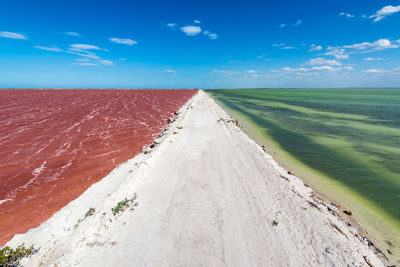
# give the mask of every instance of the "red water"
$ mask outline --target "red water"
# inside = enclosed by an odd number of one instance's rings
[[[150,144],[165,126],[164,122],[188,100],[197,91],[193,90],[0,90],[0,246],[3,245],[17,233],[21,233],[38,226],[52,215],[81,194],[91,185],[105,176],[120,163],[126,161],[141,151],[143,145]]]

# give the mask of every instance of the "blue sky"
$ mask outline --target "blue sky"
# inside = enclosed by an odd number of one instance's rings
[[[148,0],[144,1],[40,0],[2,0],[0,4],[0,88],[220,88],[261,87],[400,87],[400,0],[356,0],[258,1],[216,0],[188,1],[180,0],[160,1]]]

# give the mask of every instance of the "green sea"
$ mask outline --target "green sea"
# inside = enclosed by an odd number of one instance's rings
[[[400,232],[400,89],[360,89],[259,89],[211,90],[207,91],[219,104],[240,121],[247,133],[259,143],[267,146],[268,151],[284,167],[295,171],[295,173],[313,188],[352,211],[352,217],[365,228],[377,246],[394,262],[400,263]],[[388,254],[387,249],[391,251],[393,255]]]

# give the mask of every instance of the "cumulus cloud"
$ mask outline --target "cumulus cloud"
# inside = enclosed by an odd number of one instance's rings
[[[110,41],[115,43],[128,45],[131,46],[138,43],[138,42],[128,38],[119,38],[114,37],[110,38]]]
[[[298,26],[302,24],[304,22],[302,20],[298,20],[292,25],[294,26]]]
[[[283,23],[278,26],[281,28],[283,28],[287,26],[285,25],[287,24]]]
[[[63,52],[63,50],[56,46],[35,46],[33,47],[41,50],[42,50],[54,52]]]
[[[194,36],[200,34],[202,30],[200,26],[184,26],[180,28],[182,32],[183,32],[187,35],[190,36]]]
[[[28,39],[26,36],[19,33],[4,31],[0,31],[0,37],[6,38],[13,39],[25,40]]]
[[[351,45],[344,45],[343,48],[357,51],[362,52],[371,52],[388,49],[393,48],[399,48],[400,45],[398,41],[393,42],[388,39],[379,39],[379,40],[372,42],[367,42],[359,43]]]
[[[386,6],[377,11],[376,14],[369,16],[370,19],[374,19],[374,22],[377,22],[388,16],[398,12],[400,11],[400,5],[396,6],[395,6],[390,5]]]
[[[319,45],[312,44],[309,51],[319,51],[323,49],[323,47]]]
[[[400,40],[393,41],[388,39],[380,39],[372,42],[368,42],[356,43],[351,45],[347,45],[331,47],[326,48],[329,51],[324,54],[325,55],[335,56],[337,60],[338,59],[348,59],[350,54],[364,53],[368,53],[390,49],[395,49],[400,47]]]
[[[65,32],[66,36],[67,35],[79,37],[81,35],[79,33],[73,32]]]
[[[200,20],[194,20],[194,23],[199,24],[201,23]]]
[[[320,57],[309,60],[306,64],[307,65],[313,65],[311,66],[320,65],[338,66],[340,66],[342,65],[339,61],[335,60],[330,60]]]
[[[344,16],[348,18],[354,18],[355,16],[349,13],[343,12],[342,12],[338,14],[340,15],[338,16]]]
[[[297,49],[295,47],[289,46],[282,46],[284,47],[280,47],[279,49],[288,50]]]
[[[338,47],[328,47],[327,50],[329,51],[324,54],[325,55],[333,56],[337,59],[348,59],[349,57],[349,55],[345,54],[346,50],[342,48]]]

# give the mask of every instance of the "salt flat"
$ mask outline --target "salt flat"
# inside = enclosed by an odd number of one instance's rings
[[[28,266],[232,266],[366,266],[385,266],[367,245],[356,237],[356,230],[329,212],[326,207],[311,197],[312,188],[306,187],[300,179],[288,174],[258,145],[244,134],[224,111],[202,90],[180,110],[178,118],[170,127],[162,142],[148,153],[139,155],[118,167],[104,179],[91,187],[82,195],[57,213],[39,227],[24,234],[15,236],[8,244],[14,246],[24,242],[28,245],[35,243],[35,248],[40,248],[37,254],[22,262]],[[130,199],[135,198],[127,209],[114,216],[110,210],[125,198]],[[91,207],[96,211],[91,215],[87,213]]]

